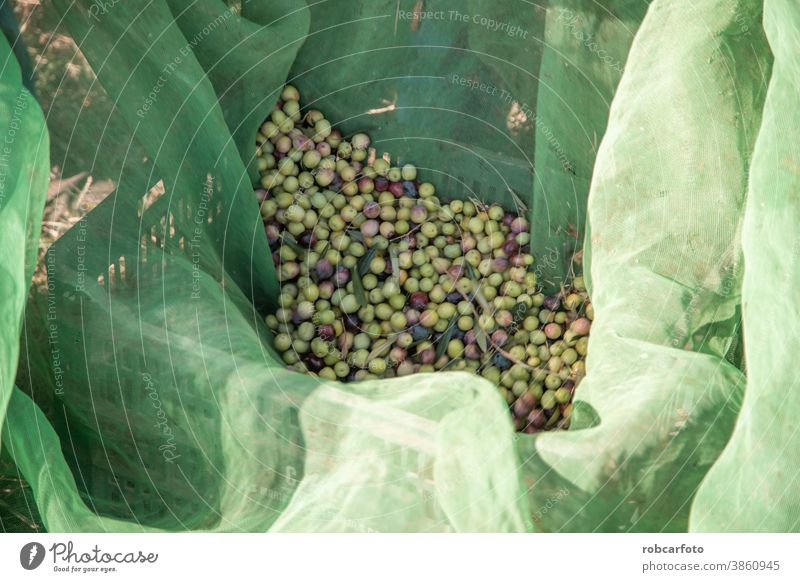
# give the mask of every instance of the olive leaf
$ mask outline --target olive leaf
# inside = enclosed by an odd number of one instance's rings
[[[478,274],[475,269],[475,268],[470,262],[465,260],[464,262],[466,271],[469,278],[474,281],[478,281],[479,279]]]
[[[482,352],[486,352],[488,349],[488,342],[485,331],[479,327],[475,327],[475,334],[476,340]]]
[[[438,361],[444,354],[455,330],[458,313],[456,312],[451,318],[445,331],[443,332],[438,341],[436,351],[436,360]]]
[[[398,256],[396,247],[390,245],[389,252],[390,260],[392,268],[392,277],[399,286],[400,284],[400,268]]]
[[[353,269],[362,277],[367,274],[371,262],[375,255],[377,251],[377,247],[370,247],[367,251],[358,261],[356,269]]]
[[[361,269],[357,268],[352,270],[352,277],[354,293],[359,303],[359,305],[363,306],[367,305],[367,300],[365,291],[361,277],[360,270]]]
[[[292,234],[287,231],[285,231],[282,236],[284,243],[297,253],[299,257],[304,257],[306,253],[306,249],[301,246],[296,240]]]
[[[492,308],[481,292],[480,288],[475,290],[474,297],[476,301],[477,301],[484,312],[488,314],[493,312]]]
[[[560,407],[556,406],[552,415],[545,425],[545,428],[551,428],[559,419],[561,415],[560,412]]]

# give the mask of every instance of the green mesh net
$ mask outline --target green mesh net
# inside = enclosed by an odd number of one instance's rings
[[[20,318],[46,183],[46,136],[32,101],[26,113],[31,125],[15,150],[26,193],[9,195],[0,212],[16,208],[4,265],[14,269],[4,351],[2,446],[28,481],[44,524],[51,531],[650,531],[796,529],[798,513],[792,491],[791,369],[784,365],[792,343],[748,355],[745,381],[743,342],[759,351],[759,340],[794,313],[791,296],[780,290],[792,279],[794,147],[787,138],[797,94],[792,53],[800,33],[795,9],[788,0],[639,1],[546,1],[435,0],[194,2],[108,3],[55,0],[46,6],[54,32],[74,39],[96,75],[81,87],[83,103],[69,122],[49,123],[54,165],[86,171],[113,181],[115,191],[56,242],[47,254],[46,310],[28,309],[21,361],[25,381],[12,390]],[[272,347],[262,316],[275,306],[278,286],[253,191],[256,131],[287,81],[300,88],[307,106],[323,110],[347,134],[366,130],[378,151],[417,165],[442,193],[528,207],[538,276],[548,291],[568,278],[572,254],[582,248],[596,314],[586,378],[580,386],[570,431],[516,436],[505,406],[489,382],[463,373],[443,373],[345,385],[285,371]],[[11,119],[21,80],[4,69],[3,120]],[[53,119],[57,118],[59,91],[51,88]],[[774,316],[754,311],[767,301]]]

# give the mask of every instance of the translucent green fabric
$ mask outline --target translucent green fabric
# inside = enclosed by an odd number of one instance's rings
[[[408,0],[243,2],[231,7],[218,0],[115,5],[103,11],[89,1],[54,0],[65,33],[77,39],[113,106],[106,118],[82,119],[79,141],[96,143],[98,169],[114,179],[116,191],[54,245],[50,279],[62,370],[36,366],[24,391],[54,403],[46,414],[19,389],[11,397],[1,440],[31,485],[49,531],[213,530],[220,531],[673,531],[728,528],[717,496],[746,494],[730,487],[743,455],[757,454],[767,464],[785,457],[758,453],[767,441],[742,423],[763,421],[793,381],[769,382],[783,351],[774,350],[759,368],[748,350],[748,393],[740,416],[746,381],[740,339],[743,316],[748,349],[776,320],[750,321],[755,297],[769,296],[783,318],[792,298],[762,287],[788,244],[793,209],[788,212],[793,149],[779,138],[796,94],[789,55],[797,40],[796,11],[786,2],[772,2],[765,36],[759,1],[677,1],[423,2]],[[271,347],[262,315],[275,305],[278,286],[253,191],[253,136],[287,80],[301,89],[304,105],[323,110],[346,133],[368,131],[378,152],[417,164],[444,196],[481,198],[529,208],[537,273],[548,291],[569,276],[569,256],[583,244],[596,314],[589,348],[588,375],[580,386],[571,430],[534,436],[514,434],[506,407],[488,381],[461,373],[444,373],[345,385],[286,372]],[[731,529],[796,529],[795,520],[751,516],[739,512]],[[780,515],[795,473],[785,473],[771,500]],[[29,345],[26,361],[52,361],[52,346]],[[769,423],[768,434],[790,435],[789,408],[783,424]],[[122,140],[131,155],[103,159]],[[70,136],[73,127],[49,127],[54,140]],[[767,170],[780,160],[787,164],[780,180]]]
[[[0,305],[0,420],[1,427],[12,393],[19,352],[19,339],[23,321],[22,316],[33,271],[37,257],[37,246],[49,173],[48,160],[48,137],[42,113],[35,100],[23,85],[19,65],[6,38],[0,35],[0,162],[0,288],[0,295],[3,299]]]

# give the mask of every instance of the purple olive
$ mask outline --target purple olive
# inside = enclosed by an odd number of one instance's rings
[[[455,280],[461,278],[463,275],[464,269],[463,265],[451,265],[447,270],[448,275]]]
[[[455,304],[457,304],[463,299],[461,294],[457,291],[454,291],[449,294],[448,294],[446,298],[447,302]]]
[[[383,192],[389,190],[389,183],[388,179],[382,176],[377,176],[374,181],[375,185],[375,190],[378,192]]]
[[[551,311],[555,311],[559,309],[561,305],[561,299],[559,295],[555,295],[553,296],[548,296],[544,298],[543,308],[547,309]]]
[[[506,240],[502,247],[503,252],[508,256],[516,255],[519,251],[519,244],[516,240],[510,239],[511,240]]]
[[[302,134],[296,135],[292,138],[292,142],[295,149],[302,151],[307,151],[313,148],[313,141],[301,133]]]
[[[513,407],[514,413],[517,417],[524,418],[528,416],[535,405],[535,399],[532,394],[526,392],[516,400]]]
[[[529,425],[537,429],[540,429],[544,427],[546,423],[548,418],[544,411],[540,409],[536,409],[529,413],[527,420]]]
[[[316,234],[312,231],[306,231],[298,238],[298,242],[303,246],[308,248],[316,243]]]
[[[380,228],[380,224],[377,220],[371,219],[366,221],[361,225],[360,229],[363,236],[370,238],[376,236],[378,233]]]
[[[347,352],[352,348],[354,341],[354,335],[349,332],[343,333],[337,338],[337,345],[338,349],[342,352]]]
[[[332,340],[335,336],[335,331],[333,326],[328,324],[324,324],[319,326],[317,332],[318,336],[322,339],[328,341]]]
[[[417,185],[412,181],[402,181],[403,189],[403,193],[406,197],[415,198],[417,197]]]
[[[305,359],[305,361],[310,371],[315,372],[319,372],[324,366],[323,360],[313,354],[309,354]]]
[[[395,198],[399,198],[403,196],[404,191],[402,182],[390,182],[388,189],[395,197]]]
[[[419,311],[424,310],[429,302],[429,299],[426,293],[420,291],[412,293],[409,298],[409,306],[413,309]]]
[[[280,237],[280,231],[279,226],[273,223],[265,225],[265,229],[268,241],[270,244],[274,243],[278,241]]]
[[[411,221],[416,224],[420,224],[426,221],[428,217],[428,211],[424,206],[420,205],[416,205],[410,209],[410,215]]]
[[[349,282],[350,278],[350,270],[342,266],[336,268],[334,276],[334,284],[339,287],[343,287]]]
[[[326,259],[322,259],[317,262],[315,269],[318,279],[328,279],[332,277],[334,272],[334,268],[330,261]]]
[[[513,219],[510,226],[513,233],[517,234],[528,231],[529,227],[528,223],[526,219],[522,217],[518,217]]]
[[[481,353],[479,348],[476,343],[466,344],[464,351],[464,356],[468,359],[473,360],[477,360],[481,358]]]
[[[493,332],[491,336],[492,343],[500,347],[502,347],[508,340],[508,333],[501,329],[498,329]]]
[[[492,265],[492,270],[497,273],[504,273],[507,271],[509,262],[507,258],[503,257],[498,257],[493,260]]]
[[[432,348],[428,348],[421,351],[419,355],[420,360],[422,364],[428,365],[434,363],[436,359],[436,353]]]
[[[377,218],[380,214],[381,210],[380,206],[377,202],[373,201],[369,201],[364,205],[363,209],[363,213],[367,218],[372,219]]]

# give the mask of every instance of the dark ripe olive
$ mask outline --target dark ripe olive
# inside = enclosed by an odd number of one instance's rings
[[[380,214],[380,206],[377,202],[373,201],[369,201],[364,205],[363,210],[363,214],[368,218],[373,219],[377,218]]]
[[[494,366],[502,370],[508,369],[511,365],[511,361],[500,353],[494,355],[493,362]]]
[[[480,349],[477,344],[466,344],[464,351],[464,356],[468,359],[472,360],[476,360],[480,359],[481,355]]]
[[[427,294],[423,292],[415,292],[410,295],[409,300],[409,306],[413,309],[420,311],[425,309],[429,301]]]
[[[470,329],[465,334],[464,340],[466,344],[475,344],[477,340],[477,338],[474,330]]]
[[[536,409],[529,413],[527,420],[529,425],[537,429],[540,429],[544,427],[547,421],[548,417],[542,409]]]
[[[436,353],[433,348],[429,348],[421,351],[419,355],[421,363],[425,365],[432,364],[436,361]]]
[[[463,265],[451,265],[447,271],[449,276],[453,279],[460,279],[463,275],[464,269]]]
[[[346,267],[340,266],[336,268],[336,271],[334,277],[334,283],[340,287],[345,286],[349,282],[350,278],[350,271]]]
[[[461,295],[458,291],[454,291],[447,295],[447,298],[446,298],[449,303],[457,304],[458,303],[462,300],[462,296]]]
[[[311,231],[306,231],[299,237],[298,242],[303,246],[307,248],[316,243],[316,238],[315,234]]]
[[[350,314],[345,314],[344,321],[345,328],[349,331],[358,332],[360,331],[361,323],[357,314],[352,313]]]
[[[326,259],[322,259],[317,262],[315,269],[318,279],[328,279],[332,277],[334,272],[334,268],[331,262]]]
[[[501,329],[498,329],[493,332],[491,336],[492,343],[500,347],[504,346],[508,340],[508,336],[507,332]]]
[[[416,341],[420,341],[426,339],[430,336],[430,331],[423,326],[418,324],[411,327],[410,332],[415,342]]]
[[[519,251],[519,244],[516,240],[510,239],[505,242],[502,247],[504,253],[509,257],[518,253]]]
[[[509,262],[507,258],[503,257],[496,257],[492,263],[492,270],[496,273],[504,273],[507,271]]]
[[[323,360],[312,354],[308,354],[305,359],[305,362],[311,372],[319,372],[324,366]]]
[[[553,296],[549,296],[545,297],[543,305],[544,308],[549,310],[554,311],[558,310],[561,304],[561,299],[559,295],[555,295]]]
[[[317,335],[324,340],[328,341],[333,339],[335,336],[335,331],[333,326],[328,324],[323,324],[325,325],[320,325],[317,331]]]
[[[529,227],[528,223],[526,219],[522,217],[517,217],[512,220],[510,227],[512,231],[516,234],[528,231]]]
[[[531,394],[526,392],[519,397],[514,404],[514,413],[517,417],[524,418],[529,414],[535,405],[535,400]]]
[[[265,230],[267,237],[269,243],[272,244],[278,241],[280,237],[280,230],[278,225],[274,223],[270,223],[265,226]]]
[[[516,217],[517,216],[512,213],[506,212],[503,217],[502,222],[504,226],[509,227],[510,227],[513,221]]]
[[[374,184],[376,192],[383,192],[388,190],[390,183],[387,178],[381,176],[377,176],[374,180]]]
[[[390,182],[388,188],[388,189],[397,199],[403,196],[404,191],[402,182]]]

